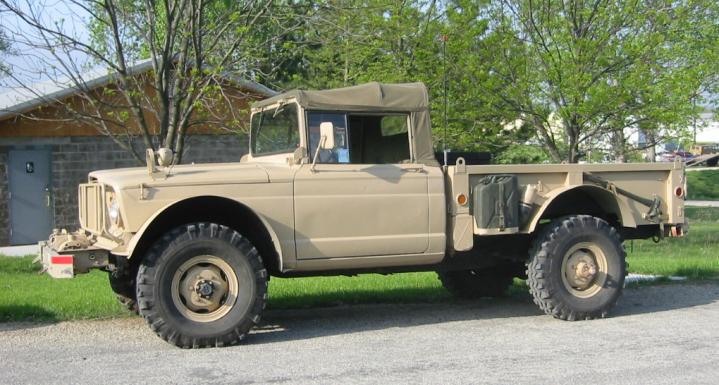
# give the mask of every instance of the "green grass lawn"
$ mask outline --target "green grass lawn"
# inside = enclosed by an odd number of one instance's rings
[[[7,257],[0,257],[0,322],[12,320],[61,320],[72,319],[105,318],[130,315],[116,301],[110,289],[106,273],[98,271],[79,276],[75,279],[57,280],[45,275],[38,275],[39,265],[32,265],[33,256],[23,258]]]
[[[683,276],[693,279],[719,279],[719,248],[719,223],[691,223],[688,237],[673,239],[666,239],[658,243],[648,240],[639,240],[624,242],[628,255],[629,271],[635,273],[652,274],[670,276]]]
[[[37,275],[38,265],[31,265],[32,257],[18,258],[0,257],[0,322],[22,320],[57,320],[90,319],[131,316],[116,301],[107,281],[107,274],[98,271],[67,280],[56,280],[44,275]],[[344,304],[382,303],[435,302],[452,300],[451,296],[442,288],[434,273],[408,273],[385,276],[374,274],[363,275],[356,277],[320,277],[287,279],[273,278],[270,283],[270,295],[269,308],[274,309],[306,307],[329,306]],[[626,242],[630,272],[650,274],[687,276],[692,279],[719,279],[719,252],[716,247],[719,243],[719,221],[693,223],[688,237],[680,239],[667,239],[657,244],[649,240]],[[527,290],[522,281],[516,280],[512,292],[521,292]],[[703,210],[702,215],[719,219],[719,210]]]
[[[710,223],[719,223],[719,207],[685,207],[685,215],[689,220],[690,224],[692,228],[695,223],[699,224]]]
[[[91,319],[130,316],[117,302],[108,284],[107,273],[96,271],[72,279],[58,280],[37,273],[38,265],[31,264],[33,257],[15,258],[0,256],[0,322],[23,320],[56,320]],[[269,285],[270,297],[268,308],[291,308],[325,306],[334,306],[342,304],[430,302],[447,300],[452,298],[441,286],[434,273],[408,273],[385,276],[374,274],[351,277],[319,277],[286,279],[272,278]]]
[[[701,200],[719,200],[719,179],[719,170],[706,170],[704,171],[697,171],[687,172],[687,187],[688,199]]]

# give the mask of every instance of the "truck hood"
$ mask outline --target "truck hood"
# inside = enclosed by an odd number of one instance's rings
[[[285,165],[274,165],[254,163],[214,163],[210,164],[202,164],[180,165],[172,167],[168,173],[158,171],[152,178],[145,167],[128,168],[94,171],[89,174],[90,179],[112,186],[116,189],[122,189],[128,187],[136,187],[140,184],[151,186],[203,185],[257,183],[267,183],[271,181],[269,169],[276,169],[272,174],[278,177],[289,174],[289,167]]]

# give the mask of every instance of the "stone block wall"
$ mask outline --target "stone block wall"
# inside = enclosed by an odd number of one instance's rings
[[[88,173],[94,170],[141,166],[131,154],[117,146],[110,138],[99,136],[85,137],[32,138],[0,138],[0,247],[9,244],[10,224],[8,209],[7,152],[13,149],[50,149],[52,153],[52,185],[54,212],[53,227],[74,230],[79,226],[78,219],[77,185],[86,182]],[[186,139],[183,163],[239,162],[240,157],[248,152],[247,138],[235,135],[193,135]]]

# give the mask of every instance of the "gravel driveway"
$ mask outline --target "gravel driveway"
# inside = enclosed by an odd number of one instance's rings
[[[719,378],[719,284],[686,284],[634,288],[627,290],[612,318],[594,321],[562,322],[540,314],[527,295],[501,300],[486,300],[443,304],[373,305],[287,311],[268,311],[262,328],[251,335],[247,344],[237,347],[197,350],[183,350],[170,346],[153,335],[140,318],[100,321],[66,322],[54,324],[0,324],[0,384],[79,383],[83,384],[184,383],[241,384],[264,383],[417,383],[440,384],[452,383],[613,384],[716,384]]]

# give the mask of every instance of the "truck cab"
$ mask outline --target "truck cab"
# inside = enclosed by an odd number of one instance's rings
[[[326,270],[428,264],[440,262],[446,251],[446,217],[443,173],[432,152],[426,91],[422,84],[384,85],[374,83],[349,89],[329,91],[296,91],[263,101],[254,105],[251,121],[250,150],[247,162],[277,162],[289,164],[293,179],[295,266],[297,270]],[[407,101],[407,95],[415,96]]]

